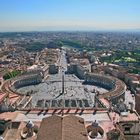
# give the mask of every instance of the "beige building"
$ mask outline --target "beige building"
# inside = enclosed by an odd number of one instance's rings
[[[125,113],[120,116],[118,125],[120,129],[123,133],[125,137],[126,140],[139,140],[140,136],[139,135],[140,129],[140,125],[139,116],[136,112],[130,113],[131,112],[127,112]]]

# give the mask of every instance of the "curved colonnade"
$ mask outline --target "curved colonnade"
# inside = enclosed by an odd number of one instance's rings
[[[26,104],[31,100],[31,97],[29,96],[24,95],[24,96],[17,92],[16,89],[19,88],[30,85],[34,85],[38,84],[42,82],[42,77],[41,73],[37,73],[39,74],[25,75],[23,75],[19,77],[15,78],[11,80],[7,80],[3,85],[1,89],[2,93],[6,94],[5,95],[4,99],[3,100],[7,101],[7,99],[10,100],[10,104],[16,107],[19,106],[17,107],[21,106],[25,106],[23,105]]]
[[[103,94],[99,94],[98,97],[101,98],[105,98],[114,103],[117,103],[119,99],[123,98],[124,100],[124,96],[126,89],[126,85],[120,80],[114,77],[108,76],[92,73],[88,73],[84,75],[85,82],[102,87],[109,90],[109,91]],[[14,89],[20,88],[25,86],[38,84],[42,82],[42,78],[40,74],[35,74],[31,75],[27,75],[23,77],[21,77],[13,81],[11,85],[11,90],[17,91],[15,90]]]
[[[27,75],[17,78],[19,79],[13,80],[12,84],[11,84],[13,89],[15,89],[20,88],[25,86],[34,85],[38,84],[42,82],[42,78],[41,74],[30,74],[32,75]]]
[[[85,81],[86,81],[94,85],[100,86],[109,90],[109,91],[103,94],[99,94],[99,98],[105,98],[114,103],[117,103],[119,99],[122,99],[120,98],[124,99],[126,88],[126,86],[124,82],[114,77],[108,76],[97,74],[91,73],[89,73],[85,75]]]

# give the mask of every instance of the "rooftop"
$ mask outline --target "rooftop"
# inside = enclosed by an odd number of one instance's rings
[[[48,140],[87,140],[86,131],[84,123],[84,120],[82,118],[70,115],[68,116],[63,117],[57,116],[54,115],[54,116],[49,117],[42,120],[40,128],[38,133],[37,140],[43,140],[45,137]]]
[[[132,113],[128,112],[127,116],[120,116],[119,121],[122,122],[126,122],[135,121],[139,121],[139,116],[134,112]]]

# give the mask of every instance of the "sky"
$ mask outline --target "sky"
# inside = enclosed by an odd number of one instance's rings
[[[9,31],[45,31],[50,30],[54,31],[61,30],[131,30],[135,30],[140,29],[140,0],[0,0],[0,32]]]

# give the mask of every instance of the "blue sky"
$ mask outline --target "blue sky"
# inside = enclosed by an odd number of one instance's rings
[[[117,30],[126,29],[140,29],[140,0],[0,0],[0,31],[32,31],[55,30],[102,30],[113,29]]]

